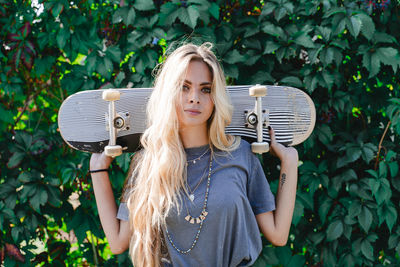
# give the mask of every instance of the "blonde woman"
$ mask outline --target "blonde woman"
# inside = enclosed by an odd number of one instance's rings
[[[296,193],[298,154],[294,148],[283,146],[276,142],[271,128],[271,152],[281,160],[280,182],[276,202],[259,161],[252,152],[247,142],[225,134],[225,127],[230,123],[232,110],[226,90],[225,77],[209,43],[199,46],[189,44],[181,46],[169,55],[158,71],[153,92],[148,104],[148,127],[141,139],[143,149],[134,156],[122,196],[121,205],[117,208],[111,187],[107,170],[112,160],[103,154],[93,154],[90,163],[93,185],[101,223],[113,253],[121,253],[128,249],[134,266],[248,266],[254,263],[262,249],[260,230],[272,244],[281,246],[286,244],[292,219]]]

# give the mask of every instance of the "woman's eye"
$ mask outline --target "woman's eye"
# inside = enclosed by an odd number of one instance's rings
[[[203,88],[202,87],[202,92],[207,93],[207,94],[211,93],[211,88],[207,87]]]
[[[187,85],[183,85],[182,88],[183,91],[185,91],[189,90],[189,87]]]

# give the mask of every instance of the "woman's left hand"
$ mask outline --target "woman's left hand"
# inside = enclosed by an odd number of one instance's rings
[[[293,147],[286,147],[276,141],[275,133],[271,126],[270,128],[269,126],[269,132],[271,140],[270,147],[270,153],[274,156],[278,157],[281,161],[289,160],[298,161],[298,154],[297,150]]]

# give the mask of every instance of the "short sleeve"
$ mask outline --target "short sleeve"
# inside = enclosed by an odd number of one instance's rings
[[[129,219],[129,210],[127,206],[127,203],[123,202],[121,202],[119,206],[119,208],[117,214],[117,219],[123,220],[124,221],[128,221]]]
[[[248,180],[247,191],[249,201],[255,215],[275,210],[275,200],[274,196],[271,191],[269,184],[265,176],[263,169],[259,160],[254,154],[250,152],[250,176]]]

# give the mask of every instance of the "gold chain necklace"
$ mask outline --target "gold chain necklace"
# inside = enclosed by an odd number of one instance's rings
[[[201,183],[206,175],[206,169],[205,171],[201,177],[201,178],[193,190],[192,191],[187,180],[187,188],[189,192],[189,196],[188,196],[192,203],[194,201],[195,197],[194,193]]]
[[[194,159],[188,160],[187,159],[186,164],[188,164],[190,162],[194,164],[196,164],[196,161],[201,159],[209,150],[211,148],[208,148],[205,152],[198,157]]]

